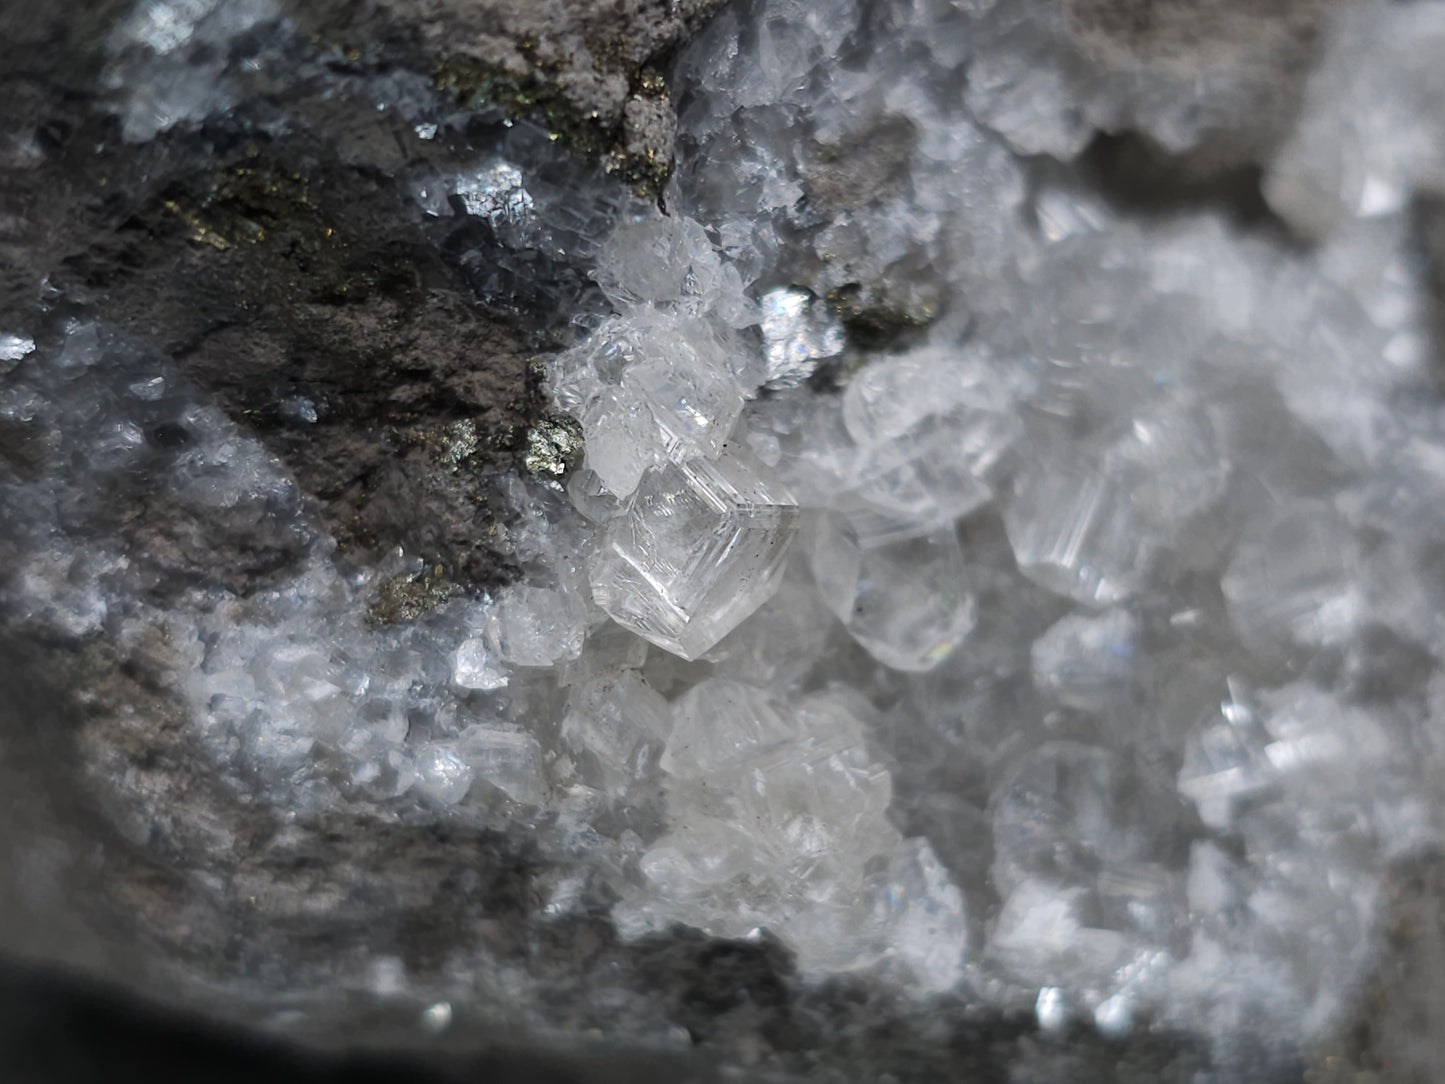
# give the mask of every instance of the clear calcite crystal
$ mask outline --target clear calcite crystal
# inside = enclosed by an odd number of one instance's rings
[[[842,417],[850,436],[863,448],[886,444],[914,431],[926,418],[950,414],[963,404],[979,409],[998,406],[999,389],[981,359],[967,353],[925,349],[878,360],[852,378],[843,394]],[[968,419],[963,418],[953,424],[962,431]]]
[[[632,671],[623,671],[615,676],[597,677],[574,689],[561,724],[562,740],[580,761],[583,776],[607,792],[625,791],[631,784],[647,776],[672,728],[671,710],[667,702]]]
[[[656,461],[656,450],[653,443],[653,420],[642,398],[632,389],[605,387],[597,392],[580,416],[584,437],[586,466],[611,494],[625,496],[635,490],[644,473]]]
[[[453,680],[457,685],[465,689],[492,690],[505,686],[508,680],[495,649],[489,646],[483,637],[473,637],[460,644],[454,655]]]
[[[832,615],[825,606],[810,578],[800,570],[793,574],[786,574],[777,592],[752,615],[704,656],[720,675],[768,688],[788,688],[804,678],[824,650],[826,640],[834,627]]]
[[[730,266],[723,263],[700,222],[684,217],[650,215],[620,222],[604,244],[597,279],[605,291],[620,305],[642,303],[707,308],[715,290],[728,288]]]
[[[1237,807],[1259,794],[1267,793],[1276,780],[1263,753],[1263,742],[1256,735],[1225,722],[1217,722],[1198,730],[1185,745],[1183,764],[1178,777],[1178,789],[1195,803],[1202,821],[1216,830],[1228,830],[1233,823]]]
[[[1015,479],[1013,494],[1004,511],[1004,521],[1022,573],[1048,589],[1081,602],[1101,604],[1117,603],[1131,596],[1143,581],[1151,556],[1151,535],[1136,519],[1130,493],[1121,478],[1085,462],[1045,466]]]
[[[990,947],[991,955],[1011,974],[1043,977],[1042,987],[1087,988],[1109,983],[1111,976],[1119,974],[1131,956],[1129,937],[1116,930],[1087,925],[1089,905],[1088,891],[1029,879],[1010,892],[998,914]]]
[[[1260,695],[1264,709],[1262,725],[1269,738],[1262,751],[1271,766],[1287,779],[1310,779],[1325,785],[1354,773],[1373,771],[1392,755],[1387,724],[1306,682],[1296,682]]]
[[[867,752],[862,720],[871,711],[856,696],[837,689],[790,702],[743,683],[714,679],[699,683],[675,705],[673,729],[661,761],[673,829],[650,846],[639,863],[652,891],[624,901],[617,910],[625,929],[638,932],[681,920],[722,936],[740,937],[762,923],[785,937],[798,953],[803,969],[847,970],[891,957],[919,976],[926,989],[949,989],[960,977],[967,933],[962,896],[949,881],[925,841],[904,841],[886,816],[890,795],[889,773]],[[881,856],[890,875],[879,878],[869,870]]]
[[[658,431],[658,441],[665,455],[675,460],[698,456],[716,457],[737,420],[743,401],[742,392],[726,371],[721,372],[702,366],[688,367],[671,358],[649,360],[628,369],[622,381],[622,392],[632,394],[647,405]]]
[[[1445,79],[1438,62],[1445,45],[1445,10],[1435,3],[1404,5],[1362,5],[1338,24],[1308,91],[1301,121],[1274,161],[1265,190],[1272,205],[1304,233],[1320,236],[1343,226],[1350,218],[1380,218],[1399,213],[1414,187],[1438,192],[1445,181],[1445,152],[1441,151],[1442,119],[1436,106],[1445,96]]]
[[[631,321],[614,318],[605,322],[592,336],[558,358],[553,367],[553,391],[558,407],[573,414],[583,428],[587,466],[614,496],[625,497],[635,489],[645,469],[666,459],[678,462],[697,457],[716,458],[736,424],[744,402],[744,387],[738,382],[755,376],[753,358],[730,348],[730,332],[687,311],[661,311],[645,304]]]
[[[1182,834],[1182,808],[1160,781],[1151,782],[1141,768],[1104,749],[1072,742],[1049,742],[1025,757],[1002,783],[994,805],[994,880],[1006,897],[995,948],[1008,960],[1029,959],[1027,967],[1096,982],[1121,965],[1123,956],[1169,938],[1179,918],[1178,877],[1164,864]]]
[[[560,589],[521,586],[505,589],[496,600],[487,623],[486,639],[502,659],[520,666],[543,667],[574,657],[581,651],[585,630],[585,614],[581,601],[574,593]]]
[[[1318,645],[1342,639],[1358,620],[1361,602],[1354,572],[1359,560],[1357,545],[1347,528],[1331,510],[1314,501],[1296,501],[1280,506],[1246,532],[1220,582],[1233,621],[1241,636],[1254,647],[1285,647],[1292,643]]]
[[[968,922],[964,898],[926,839],[914,838],[903,841],[898,850],[892,855],[875,890],[877,927],[887,955],[904,963],[923,992],[931,993],[944,992],[954,988],[961,976],[968,949]]]
[[[1184,743],[1182,761],[1176,780],[1179,791],[1193,802],[1202,821],[1215,830],[1226,831],[1233,827],[1235,815],[1253,800],[1270,793],[1278,780],[1263,752],[1269,736],[1259,723],[1254,704],[1241,688],[1230,688],[1227,695],[1216,708],[1205,713],[1191,729]]]
[[[863,538],[871,542],[924,534],[947,527],[988,503],[994,495],[991,482],[995,466],[1019,435],[1016,420],[1007,414],[963,409],[945,418],[930,418],[914,430],[885,445],[869,450],[855,475],[856,483],[838,495],[833,505],[844,512]]]
[[[818,524],[810,554],[814,575],[825,601],[852,636],[879,661],[897,670],[916,672],[934,668],[957,649],[974,625],[975,603],[967,588],[968,577],[961,547],[952,527],[914,538],[882,544],[864,545],[846,520],[831,516]]]
[[[518,728],[480,723],[462,730],[458,743],[458,751],[471,769],[471,777],[501,791],[514,801],[529,805],[539,805],[546,795],[547,783],[543,770],[542,748],[534,736]]]
[[[625,512],[608,525],[605,538],[589,569],[594,599],[615,621],[658,645],[687,659],[699,657],[767,600],[775,590],[797,526],[796,502],[786,488],[759,462],[740,449],[729,449],[716,460],[696,459],[657,467],[644,477]]]
[[[411,769],[415,774],[415,785],[430,798],[441,803],[454,804],[462,800],[472,787],[475,775],[473,770],[451,745],[433,744],[419,753]]]

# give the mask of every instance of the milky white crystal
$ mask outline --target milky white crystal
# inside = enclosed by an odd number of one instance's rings
[[[1035,684],[1067,705],[1088,710],[1102,710],[1120,698],[1133,674],[1137,649],[1138,627],[1136,619],[1126,611],[1115,610],[1095,617],[1076,614],[1061,618],[1032,644],[1031,657]]]
[[[640,866],[652,889],[648,895],[627,900],[619,911],[625,926],[641,930],[681,919],[723,936],[741,936],[760,923],[784,936],[798,950],[804,968],[849,969],[892,956],[933,989],[947,989],[959,979],[967,932],[961,895],[948,879],[925,842],[903,841],[885,816],[890,793],[888,772],[869,755],[860,722],[868,707],[839,689],[793,701],[779,699],[756,687],[715,678],[695,686],[675,707],[673,729],[661,761],[674,827],[644,853]],[[870,874],[870,860],[882,855],[892,864],[883,879]]]

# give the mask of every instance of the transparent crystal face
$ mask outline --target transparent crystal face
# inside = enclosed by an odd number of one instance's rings
[[[1119,477],[1086,465],[1062,465],[1017,479],[1011,499],[1004,509],[1004,521],[1022,572],[1049,590],[1084,603],[1109,604],[1120,602],[1136,592],[1145,574],[1151,555],[1151,535],[1136,519],[1131,496]]]
[[[647,405],[658,429],[665,454],[674,459],[717,456],[737,420],[743,401],[741,392],[728,375],[704,366],[689,367],[677,364],[675,359],[656,359],[632,366],[623,377],[622,391],[632,393]]]
[[[495,649],[489,648],[483,638],[477,637],[464,641],[457,649],[454,656],[453,681],[459,686],[466,689],[493,690],[505,686],[508,680]]]
[[[1123,437],[1107,452],[1106,469],[1126,480],[1135,512],[1147,526],[1167,536],[1194,516],[1209,511],[1224,495],[1230,467],[1207,417],[1195,406],[1186,402],[1142,411],[1132,419]]]
[[[671,706],[633,671],[624,670],[596,676],[579,685],[570,700],[568,710],[561,723],[561,736],[566,747],[579,760],[581,777],[608,792],[623,792],[650,777],[659,753],[673,732]]]
[[[1352,569],[1359,559],[1355,543],[1333,512],[1314,502],[1302,501],[1281,506],[1244,536],[1220,582],[1231,617],[1241,636],[1249,642],[1271,644],[1291,641],[1317,645],[1344,637],[1357,619],[1360,603]]]
[[[890,958],[898,960],[928,989],[946,990],[959,979],[967,933],[963,900],[924,841],[904,845],[886,816],[890,795],[889,776],[867,751],[861,719],[870,709],[853,695],[835,690],[790,701],[726,679],[708,679],[695,687],[676,704],[672,734],[661,759],[675,826],[647,850],[639,864],[651,890],[623,902],[623,926],[639,932],[682,920],[727,936],[744,936],[762,920],[789,938],[807,969],[849,968]],[[865,861],[874,854],[892,854],[890,864],[875,872]]]
[[[647,468],[653,465],[656,456],[650,441],[653,423],[645,405],[636,394],[624,389],[606,387],[597,392],[580,417],[584,435],[586,464],[611,494],[626,496],[635,490]]]
[[[479,724],[462,730],[457,748],[469,766],[471,777],[499,790],[514,801],[526,805],[540,805],[546,797],[548,786],[543,767],[543,752],[535,737],[517,728]]]
[[[585,613],[580,599],[570,592],[538,587],[521,586],[504,589],[497,598],[488,619],[487,640],[502,659],[519,666],[546,667],[577,656],[582,648],[585,632]]]
[[[1128,611],[1112,611],[1097,617],[1073,615],[1061,619],[1033,642],[1031,654],[1034,683],[1042,691],[1055,697],[1062,703],[1085,710],[1104,710],[1123,696],[1134,673],[1138,633],[1138,622]]]
[[[714,461],[700,460],[666,464],[646,474],[626,511],[609,525],[605,539],[589,570],[594,601],[614,620],[661,647],[690,660],[701,655],[766,601],[776,588],[797,526],[797,509],[790,492],[758,462],[740,450],[727,452]]]
[[[993,494],[990,480],[998,461],[1018,437],[1017,421],[1002,413],[960,408],[943,417],[924,415],[909,428],[864,453],[851,456],[843,468],[842,487],[831,504],[844,513],[864,544],[871,545],[930,533],[945,528],[989,502]]]
[[[968,576],[960,543],[951,528],[898,542],[864,544],[846,521],[831,517],[818,523],[810,556],[815,577],[825,601],[853,637],[879,661],[898,670],[916,672],[931,670],[957,650],[975,623],[975,603],[967,588]]]

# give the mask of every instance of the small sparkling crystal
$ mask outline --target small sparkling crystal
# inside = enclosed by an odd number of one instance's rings
[[[766,292],[760,300],[762,315],[760,326],[767,369],[766,387],[777,389],[795,387],[806,381],[813,373],[821,360],[834,357],[842,352],[846,342],[842,324],[823,303],[806,290],[791,288],[780,288]]]

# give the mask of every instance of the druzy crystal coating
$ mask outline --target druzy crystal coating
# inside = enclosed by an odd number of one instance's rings
[[[508,945],[533,946],[566,922],[606,927],[598,943],[641,954],[680,924],[708,938],[781,942],[801,990],[853,974],[902,994],[1031,1011],[1048,1035],[1081,1021],[1114,1039],[1137,1025],[1291,1050],[1337,1027],[1370,967],[1393,862],[1440,847],[1445,441],[1434,365],[1445,242],[1445,4],[1288,5],[1312,30],[1239,4],[1158,4],[1157,53],[1066,0],[941,3],[766,0],[719,13],[669,71],[678,123],[676,172],[649,199],[573,158],[530,119],[470,112],[434,86],[331,57],[304,77],[396,122],[392,185],[405,203],[406,245],[443,251],[488,306],[520,280],[535,307],[575,306],[547,325],[542,411],[583,435],[579,467],[506,474],[484,525],[509,563],[463,585],[436,575],[431,551],[346,556],[253,420],[296,438],[347,418],[319,389],[228,417],[186,373],[200,346],[120,332],[37,276],[32,307],[0,328],[0,631],[115,658],[162,689],[215,774],[268,810],[387,827],[432,821],[525,842],[536,883]],[[305,39],[270,3],[144,2],[114,32],[105,102],[117,138],[163,162],[255,91],[266,134],[297,123],[275,87]],[[581,971],[537,977],[528,958],[490,959],[416,982],[418,1002],[504,993],[544,1020],[568,981],[579,1021],[651,1042],[655,1003]],[[297,559],[239,586],[220,573],[159,585],[123,532],[145,516],[233,526],[241,555],[281,537]],[[480,423],[447,416],[444,437],[377,423],[363,438],[406,450],[408,469],[466,475]],[[1145,210],[1100,172],[1136,132],[1185,179]],[[1200,165],[1257,168],[1276,224],[1193,196]],[[111,766],[146,835],[174,823],[129,759]],[[195,209],[164,223],[200,254],[232,257],[264,242],[205,233]],[[50,153],[64,125],[0,141],[0,168],[17,177]],[[477,342],[473,378],[487,375],[488,343]],[[418,390],[391,370],[398,404]]]

